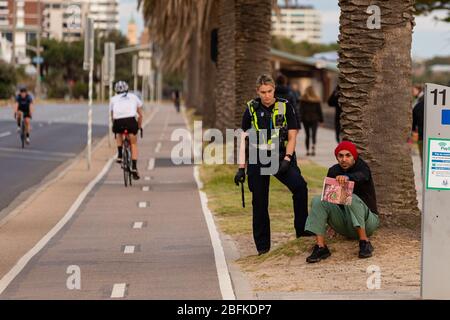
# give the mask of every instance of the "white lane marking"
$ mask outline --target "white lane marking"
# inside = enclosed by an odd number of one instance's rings
[[[148,169],[149,170],[153,170],[155,165],[155,158],[151,158],[149,161],[147,170]]]
[[[126,247],[125,245],[124,252],[126,254],[133,254],[135,251],[135,246],[131,245],[127,245]]]
[[[200,179],[199,166],[197,165],[193,167],[193,173],[197,186],[200,197],[202,209],[208,229],[210,236],[214,254],[219,282],[220,291],[224,300],[234,300],[236,299],[233,288],[222,244],[212,214],[207,205],[208,201],[207,194],[200,190],[203,188],[203,184]],[[188,122],[183,109],[183,116],[186,128],[193,131]]]
[[[0,138],[1,138],[11,135],[11,133],[9,130],[8,132],[0,133]]]
[[[7,287],[29,262],[43,247],[47,245],[50,240],[56,235],[73,216],[76,212],[86,197],[89,193],[99,181],[103,178],[110,168],[113,162],[113,158],[110,158],[103,168],[101,172],[88,184],[75,201],[64,216],[42,239],[29,251],[21,258],[19,260],[16,264],[0,281],[0,294],[2,294]]]
[[[143,179],[146,181],[150,181],[150,177],[148,176],[147,176]]]
[[[72,153],[57,152],[47,151],[34,150],[26,149],[20,149],[14,148],[0,147],[0,151],[13,152],[27,153],[34,154],[39,154],[49,156],[69,157],[70,158],[74,157],[78,154]]]
[[[143,226],[143,222],[135,222],[133,226],[133,229],[141,229]]]
[[[118,284],[114,284],[111,296],[111,298],[123,298],[125,295],[126,285],[127,287],[126,283],[120,283]]]
[[[139,202],[138,205],[139,208],[146,208],[147,206],[147,202]]]
[[[159,153],[161,149],[162,145],[161,142],[158,142],[158,143],[155,149],[155,153]]]
[[[142,191],[147,192],[151,189],[150,188],[149,186],[143,186]]]
[[[199,193],[201,202],[202,210],[206,221],[210,236],[213,248],[219,282],[220,289],[224,300],[235,300],[236,298],[234,293],[228,268],[222,244],[220,240],[219,234],[216,226],[213,219],[213,216],[207,205],[208,199],[205,193],[201,189],[203,184],[200,180],[199,173],[199,167],[194,165],[194,177],[197,183]]]

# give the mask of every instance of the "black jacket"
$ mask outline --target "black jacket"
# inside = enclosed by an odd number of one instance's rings
[[[335,178],[340,175],[344,175],[348,176],[350,181],[355,181],[354,193],[364,202],[373,213],[378,214],[375,189],[370,169],[366,162],[359,157],[354,166],[345,171],[338,163],[330,168],[327,174],[328,177]]]
[[[299,129],[301,128],[300,118],[299,101],[297,100],[295,92],[288,87],[289,86],[277,85],[275,91],[275,96],[279,98],[286,99],[294,108]]]
[[[320,102],[313,102],[302,100],[300,102],[300,115],[301,121],[306,122],[323,122],[323,116]]]
[[[417,129],[418,129],[418,138],[421,142],[423,140],[423,136],[424,116],[424,96],[420,96],[422,97],[419,97],[413,109],[413,118],[412,129],[413,131]]]

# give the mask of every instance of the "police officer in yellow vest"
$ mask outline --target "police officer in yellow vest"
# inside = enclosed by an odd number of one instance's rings
[[[302,176],[296,160],[295,149],[298,126],[294,108],[287,100],[275,97],[275,83],[271,76],[263,74],[257,78],[256,90],[259,97],[248,102],[242,120],[242,130],[239,160],[239,167],[234,180],[236,184],[245,182],[245,165],[247,164],[248,185],[252,194],[253,216],[253,235],[257,250],[260,255],[268,252],[271,246],[270,231],[270,222],[268,209],[270,174],[262,172],[274,163],[267,163],[260,158],[260,150],[266,150],[267,153],[276,152],[278,162],[273,175],[288,188],[293,195],[294,219],[294,225],[297,237],[312,235],[304,231],[306,220],[308,215],[307,184]],[[258,148],[256,161],[252,161],[252,148]],[[246,158],[246,138],[248,148],[247,152],[251,155]],[[272,140],[278,141],[278,144],[272,143]],[[257,136],[257,141],[251,138]]]

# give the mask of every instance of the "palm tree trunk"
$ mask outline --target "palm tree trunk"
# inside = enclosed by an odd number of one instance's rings
[[[211,4],[211,9],[207,18],[208,20],[206,29],[203,33],[203,47],[201,75],[202,83],[202,92],[201,96],[203,97],[202,102],[203,118],[204,126],[210,128],[215,127],[216,113],[216,87],[217,67],[211,56],[212,42],[212,35],[213,31],[218,29],[218,2],[213,0]]]
[[[255,81],[259,74],[271,72],[269,59],[270,49],[271,12],[272,0],[220,0],[219,9],[219,47],[216,104],[217,108],[216,127],[222,130],[240,127],[242,115],[245,109],[245,102],[255,96]]]
[[[186,98],[186,106],[189,108],[196,108],[196,114],[199,110],[200,106],[199,95],[200,97],[200,59],[201,53],[199,47],[196,31],[191,36],[189,43],[189,50],[186,68],[187,82],[187,86],[185,94]]]
[[[380,214],[387,215],[418,214],[414,176],[410,149],[406,141],[411,129],[411,49],[412,31],[414,22],[413,13],[414,0],[338,0],[341,8],[339,41],[340,43],[339,60],[341,96],[339,100],[343,110],[341,118],[342,131],[345,138],[354,142],[371,168],[375,184]],[[369,29],[367,23],[370,14],[366,13],[370,5],[377,5],[381,10],[381,29]]]

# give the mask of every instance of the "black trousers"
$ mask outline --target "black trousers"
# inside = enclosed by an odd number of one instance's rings
[[[315,145],[316,143],[317,132],[318,126],[318,122],[316,121],[308,122],[304,121],[303,123],[306,135],[305,140],[306,148],[309,152],[310,140],[312,140],[312,144]]]
[[[249,170],[248,183],[249,188],[252,193],[253,217],[253,235],[257,250],[260,251],[269,250],[271,245],[270,228],[270,221],[268,209],[269,197],[270,175],[262,175],[253,173],[257,170]],[[291,166],[287,172],[281,175],[277,174],[275,176],[279,181],[286,185],[292,194],[294,213],[294,225],[297,237],[301,235],[304,231],[305,226],[308,213],[308,193],[307,184],[303,177],[294,157],[291,162]]]

